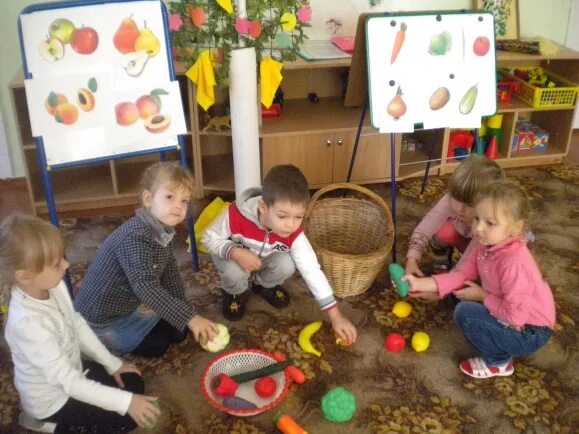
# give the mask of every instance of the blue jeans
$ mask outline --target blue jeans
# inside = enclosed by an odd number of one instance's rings
[[[510,361],[513,356],[526,356],[535,352],[547,343],[553,332],[551,328],[529,325],[525,325],[521,330],[517,330],[499,321],[491,315],[485,306],[481,303],[469,301],[461,301],[454,310],[454,318],[457,325],[470,343],[479,353],[487,365],[492,366],[502,365]]]

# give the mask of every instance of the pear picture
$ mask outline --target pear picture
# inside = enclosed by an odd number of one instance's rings
[[[131,17],[127,17],[121,21],[121,23],[119,27],[115,33],[113,39],[113,43],[116,49],[123,54],[129,53],[135,51],[135,42],[139,35],[139,30],[135,22]]]
[[[137,77],[142,74],[149,59],[155,56],[159,53],[161,46],[159,39],[147,25],[145,20],[144,27],[140,30],[132,15],[123,19],[113,37],[113,43],[116,49],[123,55],[122,66],[126,73],[131,77]]]
[[[159,53],[160,49],[160,44],[159,40],[150,29],[146,27],[146,22],[145,27],[141,30],[135,42],[135,51],[143,50],[147,52],[150,57],[154,57]]]
[[[128,75],[133,77],[137,77],[143,72],[146,65],[150,57],[147,51],[143,50],[138,50],[140,51],[130,52],[124,55],[123,62],[123,67]]]

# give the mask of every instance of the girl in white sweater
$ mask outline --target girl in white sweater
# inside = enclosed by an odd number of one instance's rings
[[[7,217],[0,226],[0,273],[12,286],[5,336],[11,350],[14,366],[15,384],[20,396],[22,410],[18,422],[25,428],[39,432],[84,432],[89,433],[126,432],[153,424],[160,413],[154,397],[143,396],[144,383],[137,366],[122,361],[107,350],[84,320],[74,309],[65,284],[62,280],[69,264],[64,258],[64,243],[58,229],[47,222],[34,217],[20,215]],[[86,356],[95,362],[81,361],[81,353]]]

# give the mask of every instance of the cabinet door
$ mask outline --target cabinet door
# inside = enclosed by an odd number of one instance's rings
[[[390,177],[390,141],[389,134],[376,134],[372,129],[367,129],[362,132],[359,143],[351,178],[351,182],[375,181],[379,180],[383,181]],[[335,133],[334,138],[334,151],[333,182],[345,182],[347,177],[356,135],[356,130],[344,132]]]
[[[273,167],[280,164],[292,164],[298,167],[305,175],[310,185],[317,185],[331,183],[332,179],[333,152],[334,148],[331,133],[319,133],[317,134],[309,134],[267,137],[263,138],[262,143],[262,173],[264,176]]]

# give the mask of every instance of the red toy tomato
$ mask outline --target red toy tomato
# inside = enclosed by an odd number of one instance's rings
[[[473,49],[474,53],[478,56],[483,56],[487,54],[490,48],[490,42],[488,38],[484,36],[480,36],[475,39],[475,40],[473,44]]]
[[[405,346],[405,342],[404,338],[401,334],[395,333],[390,333],[385,340],[384,346],[388,351],[393,352],[397,352],[403,350]]]
[[[93,28],[89,27],[82,27],[74,30],[71,37],[70,44],[72,49],[76,52],[80,54],[89,54],[93,53],[96,49],[98,45],[99,41],[98,33]]]
[[[270,376],[266,376],[261,378],[257,380],[254,387],[256,392],[259,397],[263,398],[267,398],[271,397],[275,393],[277,385],[274,379]]]

